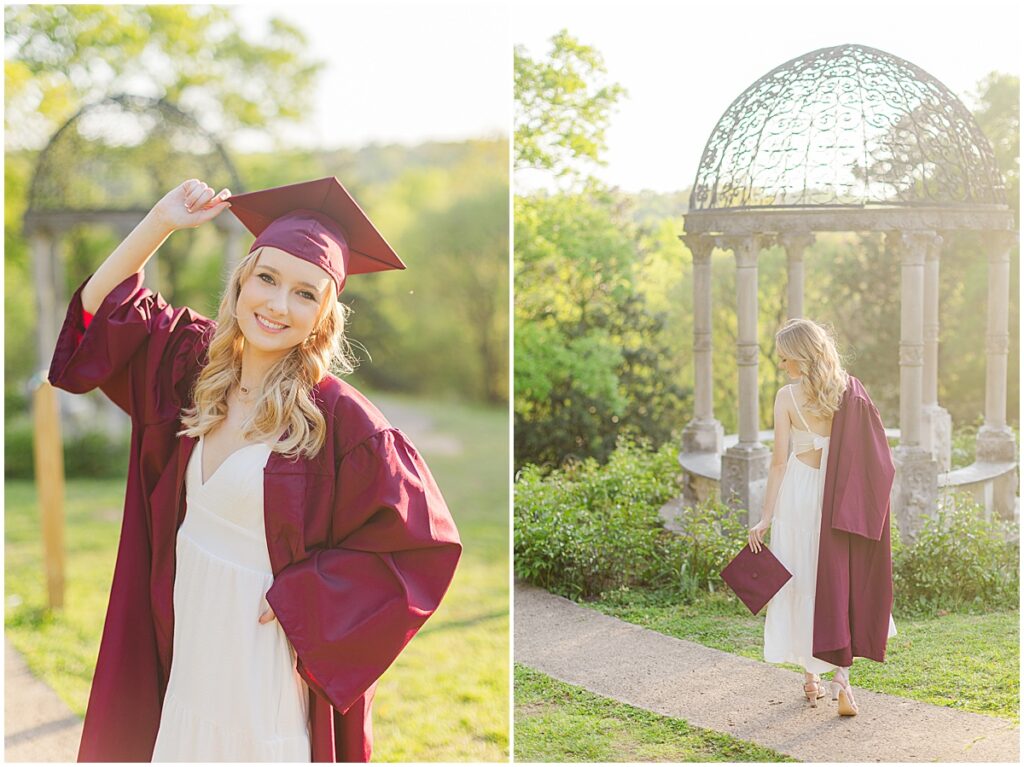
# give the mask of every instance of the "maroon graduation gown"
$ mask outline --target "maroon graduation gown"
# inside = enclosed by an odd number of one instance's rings
[[[854,656],[884,662],[893,597],[889,499],[895,473],[895,468],[879,414],[860,381],[851,375],[840,406],[833,420],[824,486],[816,588],[812,655],[836,666],[850,666]]]
[[[266,597],[297,653],[297,669],[309,687],[313,761],[369,761],[372,744],[370,711],[376,681],[437,607],[451,582],[461,550],[457,529],[426,464],[407,438],[355,389],[329,374],[314,388],[315,399],[327,422],[327,442],[314,458],[291,461],[273,452],[264,471],[266,539],[275,580]],[[99,387],[131,417],[132,431],[124,515],[110,598],[78,756],[79,761],[150,761],[172,660],[175,535],[185,515],[184,473],[196,439],[177,436],[180,409],[188,403],[216,323],[186,308],[174,308],[142,286],[141,274],[132,275],[114,288],[85,327],[80,286],[72,297],[49,371],[51,384],[75,393]]]

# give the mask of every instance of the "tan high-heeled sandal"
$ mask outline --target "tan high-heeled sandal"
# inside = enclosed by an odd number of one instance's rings
[[[837,669],[831,682],[832,700],[838,700],[838,712],[840,716],[856,716],[858,712],[858,708],[853,695],[853,691],[849,682],[848,671],[841,667]]]
[[[821,684],[820,678],[815,674],[812,680],[805,683],[803,687],[804,693],[811,707],[817,707],[817,700],[825,696],[825,692]]]

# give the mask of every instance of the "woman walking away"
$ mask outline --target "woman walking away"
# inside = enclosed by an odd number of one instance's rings
[[[853,654],[884,661],[885,640],[896,633],[891,615],[892,599],[891,560],[889,553],[888,494],[893,474],[892,460],[878,414],[859,381],[843,369],[833,339],[823,327],[808,319],[791,319],[776,335],[776,354],[792,382],[778,390],[774,408],[774,446],[761,521],[749,530],[749,546],[757,553],[770,529],[772,552],[793,575],[768,604],[764,637],[764,655],[766,662],[799,664],[805,670],[804,694],[812,707],[825,695],[820,675],[834,670],[831,689],[841,715],[852,716],[858,712],[848,673]],[[856,493],[874,478],[878,482],[868,503]],[[878,519],[877,531],[864,528]],[[849,540],[869,535],[864,544]]]

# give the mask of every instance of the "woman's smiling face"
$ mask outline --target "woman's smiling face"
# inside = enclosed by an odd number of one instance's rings
[[[256,266],[247,279],[242,282],[236,305],[238,323],[247,343],[256,351],[275,356],[283,355],[306,339],[316,327],[330,292],[329,287],[331,279],[326,272],[315,265],[276,248],[263,247],[257,257]]]

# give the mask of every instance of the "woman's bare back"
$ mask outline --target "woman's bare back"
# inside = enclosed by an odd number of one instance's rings
[[[818,436],[829,436],[831,431],[833,417],[824,419],[810,412],[801,381],[790,385],[792,397],[784,397],[785,408],[790,420],[791,429],[805,430],[808,428]],[[819,468],[822,454],[822,450],[818,448],[797,454],[797,459],[814,468]],[[793,404],[794,397],[799,406],[799,414]]]

